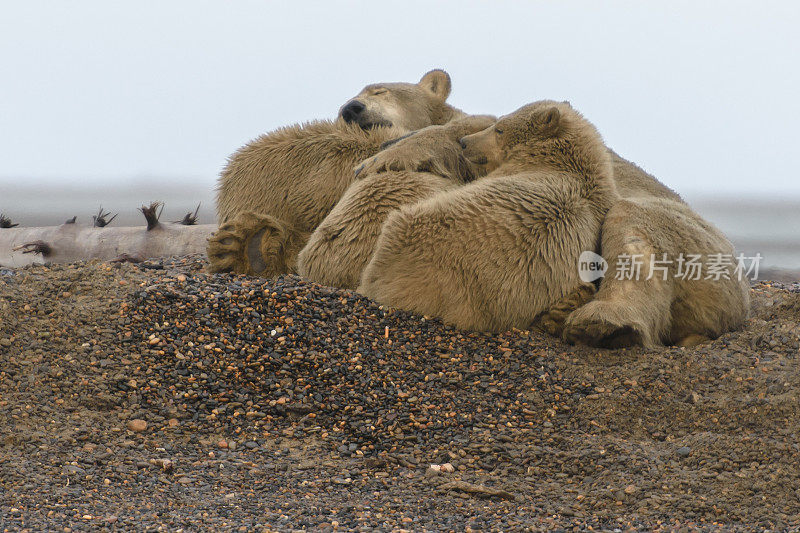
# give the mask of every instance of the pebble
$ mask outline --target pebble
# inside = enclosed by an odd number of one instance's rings
[[[127,427],[130,431],[137,432],[142,432],[146,430],[148,426],[147,421],[140,419],[134,419],[127,422]]]
[[[447,473],[451,473],[455,471],[454,466],[450,463],[445,463],[443,464],[430,464],[429,469],[428,467],[428,472],[432,474]]]
[[[691,452],[691,448],[687,446],[683,446],[678,448],[677,447],[676,453],[680,456],[684,457],[689,455]]]

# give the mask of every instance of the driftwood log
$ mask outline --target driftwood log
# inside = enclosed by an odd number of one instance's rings
[[[113,260],[123,255],[140,260],[149,258],[182,255],[205,252],[208,238],[217,229],[217,225],[184,225],[168,223],[159,225],[149,231],[144,227],[91,227],[72,224],[50,227],[0,229],[0,266],[14,268],[32,264],[71,262],[90,259]]]
[[[75,217],[58,226],[25,228],[16,227],[3,216],[4,224],[0,231],[0,267],[16,268],[32,264],[59,263],[91,259],[141,261],[150,258],[205,253],[207,240],[218,227],[212,224],[196,225],[196,214],[189,213],[180,223],[163,223],[158,220],[163,206],[160,202],[154,202],[148,206],[142,206],[141,210],[147,222],[147,227],[113,227],[109,226],[114,217],[108,218],[111,213],[103,213],[102,208],[96,217],[92,226],[82,226],[75,223]]]

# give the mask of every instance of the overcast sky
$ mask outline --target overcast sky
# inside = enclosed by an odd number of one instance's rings
[[[175,181],[190,180],[212,186],[228,155],[251,138],[287,123],[334,116],[339,106],[368,82],[415,81],[430,68],[446,68],[453,80],[451,103],[467,112],[505,114],[526,103],[542,98],[567,99],[599,127],[609,145],[682,193],[800,193],[798,151],[800,111],[800,1],[541,2],[494,1],[398,2],[135,1],[86,0],[72,1],[3,0],[0,6],[0,194],[14,183],[124,181],[143,176]]]

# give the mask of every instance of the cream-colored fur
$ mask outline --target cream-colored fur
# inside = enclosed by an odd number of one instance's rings
[[[284,128],[258,138],[237,151],[221,174],[217,194],[217,210],[220,229],[209,242],[208,253],[212,271],[230,271],[266,276],[271,276],[294,270],[297,254],[311,233],[330,211],[354,179],[353,167],[378,152],[383,143],[407,134],[410,130],[447,122],[465,115],[446,103],[451,84],[449,76],[441,70],[434,70],[423,76],[419,83],[391,83],[368,86],[344,106],[336,122],[322,121]],[[357,104],[360,111],[356,114],[349,110],[346,117],[340,116]]]
[[[321,283],[338,287],[355,289],[358,285],[362,271],[371,257],[383,223],[391,211],[417,202],[441,192],[453,189],[476,178],[476,169],[464,158],[458,142],[464,136],[484,129],[495,122],[495,117],[476,116],[459,119],[442,126],[430,126],[386,148],[366,164],[370,169],[360,168],[359,177],[347,190],[338,203],[313,233],[298,257],[297,271],[300,275]],[[416,171],[391,171],[391,162],[413,158]]]
[[[689,345],[716,337],[722,333],[739,327],[747,314],[749,293],[746,281],[737,279],[691,280],[676,278],[674,267],[665,279],[617,280],[613,269],[601,284],[596,300],[570,316],[573,311],[587,302],[594,291],[584,284],[576,287],[537,317],[536,324],[551,333],[565,336],[568,340],[609,347],[618,347],[638,344],[653,345],[661,343]],[[614,269],[622,254],[642,254],[641,276],[647,278],[651,253],[660,260],[665,252],[673,262],[681,254],[704,254],[706,262],[712,253],[732,257],[733,247],[721,233],[696,213],[674,192],[637,166],[609,150],[616,190],[622,199],[603,221],[601,250]],[[391,172],[410,172],[442,167],[446,161],[455,161],[452,151],[439,150],[440,143],[423,130],[370,158],[359,168],[372,182],[379,183],[380,172],[391,181],[399,178]],[[357,278],[355,271],[364,264],[367,252],[377,237],[376,225],[387,216],[386,210],[368,224],[369,236],[356,230],[362,224],[351,217],[349,225],[344,214],[353,208],[343,205],[337,214],[341,231],[347,232],[353,239],[341,244],[340,257],[348,256],[342,250],[351,250],[356,260],[346,263],[350,271],[346,284],[334,277],[326,278],[322,268],[312,277],[326,283],[350,287]],[[483,135],[482,151],[497,159],[502,155],[498,136]],[[485,165],[472,172],[478,174],[487,169]],[[734,279],[732,265],[726,275]],[[355,252],[361,242],[368,245]]]
[[[383,223],[391,212],[404,205],[409,205],[438,193],[456,188],[457,183],[444,177],[424,172],[391,171],[380,174],[371,174],[351,185],[339,202],[314,232],[298,256],[297,274],[322,284],[343,288],[354,289],[358,286],[361,272],[371,257]]]
[[[603,222],[601,250],[613,269],[601,283],[595,300],[570,315],[570,311],[583,305],[592,291],[582,285],[548,308],[535,322],[544,329],[567,339],[597,346],[618,347],[642,344],[650,346],[660,344],[694,345],[741,326],[749,307],[749,289],[747,281],[734,274],[734,265],[729,265],[725,274],[718,279],[691,280],[676,276],[678,258],[700,253],[707,269],[713,256],[733,258],[734,248],[721,232],[693,210],[674,192],[637,166],[609,150],[613,170],[615,187],[622,200],[611,209]],[[616,267],[623,254],[643,256],[640,281],[616,279]],[[665,253],[672,266],[664,279],[647,279],[651,258],[662,260]],[[500,156],[500,148],[496,136],[484,136],[483,151]],[[381,165],[397,168],[398,164],[385,162]],[[387,157],[380,154],[374,160]]]
[[[749,284],[734,271],[736,264],[733,246],[718,229],[704,220],[685,203],[671,199],[639,196],[621,200],[611,208],[603,225],[601,250],[610,266],[594,300],[573,312],[566,321],[564,336],[568,341],[612,348],[641,344],[648,346],[660,344],[693,345],[703,339],[713,339],[726,332],[740,327],[749,310]],[[702,267],[699,279],[684,275],[688,269],[683,263],[682,273],[678,273],[680,257],[687,261],[691,255],[700,255]],[[710,274],[709,265],[726,257],[732,261],[718,279],[705,279]],[[630,265],[641,262],[638,273]],[[620,264],[629,265],[620,271]]]
[[[739,327],[746,317],[749,304],[749,284],[733,273],[733,266],[729,267],[726,274],[730,279],[689,280],[676,277],[679,256],[702,255],[707,267],[710,255],[719,254],[731,258],[735,249],[721,232],[689,207],[680,196],[634,164],[610,151],[616,188],[622,200],[609,211],[602,227],[601,253],[610,265],[594,300],[565,317],[571,304],[579,304],[581,299],[575,298],[547,311],[539,320],[547,331],[564,337],[571,342],[581,342],[595,346],[615,348],[642,344],[648,346],[663,344],[693,345]],[[640,280],[617,279],[617,266],[635,255],[641,255]],[[649,281],[651,259],[655,259],[656,274]],[[672,262],[666,276],[657,268]]]
[[[597,248],[601,222],[616,199],[610,157],[596,129],[567,104],[547,101],[526,106],[483,131],[463,138],[466,158],[485,169],[487,176],[467,185],[393,212],[384,223],[374,254],[363,273],[359,291],[381,303],[440,318],[460,328],[501,331],[512,327],[527,328],[538,315],[580,286],[576,265],[581,251]]]
[[[609,150],[613,168],[615,185],[620,196],[624,198],[660,198],[683,202],[680,196],[635,164],[621,157],[613,151]]]

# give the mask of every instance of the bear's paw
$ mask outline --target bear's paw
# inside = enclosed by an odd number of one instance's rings
[[[594,285],[590,284],[581,284],[568,294],[560,299],[546,311],[539,315],[534,321],[533,326],[549,334],[557,337],[561,337],[564,329],[564,325],[568,317],[576,310],[592,300],[596,291]]]
[[[239,215],[229,222],[222,225],[219,229],[209,240],[207,251],[211,272],[228,272],[265,277],[271,277],[288,272],[287,257],[287,247],[293,233],[287,229],[286,225],[272,216],[248,212]]]

